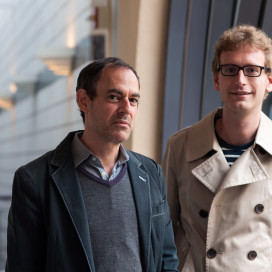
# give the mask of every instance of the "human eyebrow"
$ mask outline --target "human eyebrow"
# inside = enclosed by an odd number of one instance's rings
[[[129,96],[134,97],[140,99],[140,93],[133,93]]]
[[[116,94],[122,96],[124,95],[124,93],[118,89],[110,89],[107,91],[107,95],[112,94]],[[139,99],[140,97],[140,93],[136,92],[133,93],[128,96],[133,97],[134,97]]]
[[[114,93],[119,95],[123,95],[122,91],[121,91],[117,89],[109,89],[107,92],[107,94],[111,94]]]

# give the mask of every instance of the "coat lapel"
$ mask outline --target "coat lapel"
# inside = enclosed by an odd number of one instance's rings
[[[192,169],[192,174],[200,181],[211,191],[214,193],[216,193],[222,181],[229,170],[229,166],[220,147],[216,138],[214,126],[214,119],[219,118],[222,114],[222,110],[223,109],[219,108],[197,123],[193,126],[191,128],[188,135],[188,142],[187,146],[186,157],[187,161],[192,163],[197,162],[197,166]],[[214,153],[208,158],[207,154],[211,154]]]
[[[70,141],[67,141],[68,136],[59,146],[56,150],[55,155],[52,161],[52,164],[56,170],[52,174],[52,178],[55,185],[59,192],[61,198],[71,218],[71,222],[74,226],[77,233],[87,259],[91,270],[94,271],[94,266],[89,229],[87,217],[85,207],[77,174],[75,168],[72,155]]]
[[[201,163],[201,164],[192,170],[192,174],[208,188],[208,189],[214,193],[216,193],[221,183],[225,176],[228,172],[230,168],[222,152],[223,151],[219,151],[216,153],[210,158]]]
[[[218,144],[214,131],[214,112],[207,117],[203,119],[198,125],[191,129],[189,136],[189,141],[187,153],[187,160],[190,161],[201,159],[203,157],[209,152],[213,150],[216,153],[204,161],[192,170],[193,175],[214,193],[229,187],[252,183],[257,181],[266,180],[269,176],[267,172],[258,158],[253,148],[250,148],[243,153],[231,167],[229,167],[222,151],[222,150]],[[270,139],[272,131],[271,126],[271,120],[262,113],[259,127],[257,133],[255,144],[260,146],[270,154],[272,154],[271,141]],[[209,135],[206,137],[199,137],[202,131],[205,131],[204,135]],[[198,146],[193,143],[198,142]]]
[[[142,263],[145,272],[148,268],[149,250],[150,244],[151,222],[151,216],[152,216],[151,212],[150,189],[150,183],[148,174],[141,168],[141,164],[130,151],[129,156],[130,158],[128,162],[128,168],[131,182],[133,191],[136,209],[137,213],[137,217],[139,229],[140,246]]]
[[[221,184],[219,190],[222,190],[229,187],[252,183],[265,180],[270,177],[262,165],[254,151],[250,148],[243,153],[231,167],[228,172],[225,178],[223,179]]]

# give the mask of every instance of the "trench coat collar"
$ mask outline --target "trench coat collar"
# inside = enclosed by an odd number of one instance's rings
[[[249,148],[242,154],[232,166],[229,170],[219,186],[218,191],[231,187],[236,186],[248,184],[261,181],[267,180],[269,177],[269,175],[264,167],[256,155],[252,148]]]
[[[226,160],[216,138],[214,126],[214,118],[216,114],[221,114],[223,109],[219,109],[213,112],[190,129],[187,150],[187,155],[188,161],[192,161],[201,158],[213,149],[215,151],[213,155],[192,170],[192,173],[207,187],[214,193],[229,187],[252,183],[257,181],[266,180],[269,176],[266,170],[262,165],[257,156],[254,150],[255,146],[260,146],[271,155],[272,153],[272,147],[270,138],[272,134],[272,121],[262,113],[254,145],[243,153],[230,169],[227,164]]]
[[[240,156],[227,173],[226,176],[220,185],[219,191],[220,190],[233,186],[236,186],[246,184],[267,180],[269,176],[268,172],[262,164],[255,152],[256,147],[260,146],[264,150],[271,155],[272,153],[271,137],[272,133],[272,122],[265,114],[261,112],[261,116],[260,121],[255,140],[255,142],[252,147],[248,149]]]
[[[187,151],[186,154],[188,162],[198,159],[202,157],[212,150],[217,151],[221,149],[216,139],[214,124],[214,117],[222,115],[222,108],[218,108],[218,109],[214,111],[201,120],[190,128],[188,139]],[[272,122],[262,111],[261,113],[260,122],[255,141],[255,145],[259,145],[267,152],[272,155],[272,143],[271,139],[272,131]]]
[[[272,156],[272,121],[262,112],[261,111],[261,115],[260,124],[257,133],[255,141],[255,145],[259,145],[260,146],[267,152]]]
[[[186,152],[186,157],[188,162],[196,160],[204,156],[212,150],[217,151],[221,150],[221,149],[216,138],[214,126],[214,119],[216,115],[222,115],[222,108],[218,108],[218,109],[214,111],[204,118],[197,123],[190,127],[188,135],[188,142]]]
[[[84,203],[79,182],[74,163],[71,147],[71,143],[74,136],[76,132],[71,132],[59,145],[56,149],[53,157],[51,163],[53,170],[51,176],[54,183],[58,191],[61,198],[74,226],[83,249],[91,271],[95,271],[92,251],[90,238],[88,221]]]

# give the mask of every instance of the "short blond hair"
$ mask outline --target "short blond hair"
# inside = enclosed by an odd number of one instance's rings
[[[271,68],[272,68],[272,42],[271,38],[267,36],[267,34],[260,29],[250,25],[239,25],[230,29],[226,30],[220,37],[215,46],[213,62],[212,63],[212,72],[217,73],[217,66],[220,65],[220,57],[223,51],[232,51],[236,50],[242,46],[249,45],[257,48],[258,49],[263,51],[265,56],[265,66]]]

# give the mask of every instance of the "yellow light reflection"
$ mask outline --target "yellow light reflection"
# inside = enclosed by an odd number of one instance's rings
[[[10,83],[9,87],[9,91],[13,94],[15,94],[17,91],[17,87],[15,83]]]
[[[0,107],[4,109],[9,110],[13,108],[13,104],[11,100],[5,99],[1,99],[0,97]]]

